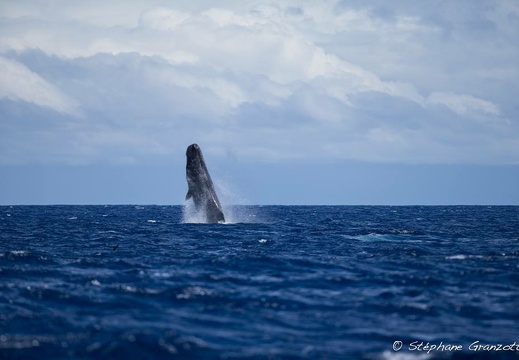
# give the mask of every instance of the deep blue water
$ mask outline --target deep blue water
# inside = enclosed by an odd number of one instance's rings
[[[430,207],[292,206],[234,207],[228,217],[235,223],[214,225],[183,223],[182,206],[0,206],[0,358],[5,359],[165,359],[174,358],[205,359],[355,359],[426,359],[427,352],[410,349],[412,343],[462,345],[463,351],[430,351],[432,358],[518,358],[519,348],[514,351],[469,350],[470,344],[519,344],[519,207]],[[402,350],[393,352],[393,342],[402,340]]]

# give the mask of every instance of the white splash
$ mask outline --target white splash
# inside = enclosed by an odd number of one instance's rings
[[[240,193],[234,185],[230,181],[226,181],[220,178],[213,179],[217,194],[222,205],[222,209],[225,219],[225,224],[250,223],[254,223],[261,222],[251,208],[241,204],[246,204],[247,200]],[[206,223],[207,221],[205,213],[201,210],[197,210],[192,199],[184,202],[182,219],[182,223]],[[239,204],[241,205],[229,205],[231,204]]]
[[[195,205],[194,205],[193,201],[189,200],[184,202],[182,218],[182,223],[206,223],[207,221],[205,213],[201,210],[197,210]]]
[[[226,224],[247,223],[257,223],[262,222],[257,216],[251,208],[245,205],[229,205],[224,207],[223,209],[226,221]]]
[[[261,222],[251,208],[243,205],[222,205],[222,210],[224,214],[225,220],[224,224],[251,223],[256,223]],[[207,219],[203,210],[197,210],[193,202],[191,200],[184,202],[183,206],[182,223],[206,223]]]

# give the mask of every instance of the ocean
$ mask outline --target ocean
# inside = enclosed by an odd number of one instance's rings
[[[436,359],[519,359],[519,206],[238,206],[226,208],[227,224],[199,224],[185,214],[182,206],[4,206],[0,207],[0,359]]]

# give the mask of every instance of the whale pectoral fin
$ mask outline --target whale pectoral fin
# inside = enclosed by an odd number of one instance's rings
[[[186,195],[185,199],[186,201],[193,197],[193,195],[191,191],[190,189]]]

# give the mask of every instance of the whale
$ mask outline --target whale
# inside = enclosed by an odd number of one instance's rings
[[[206,223],[222,223],[226,221],[210,175],[207,168],[201,149],[197,144],[192,144],[187,147],[186,154],[187,159],[186,168],[186,176],[188,187],[188,191],[186,195],[185,200],[193,199],[196,209],[205,217]]]

